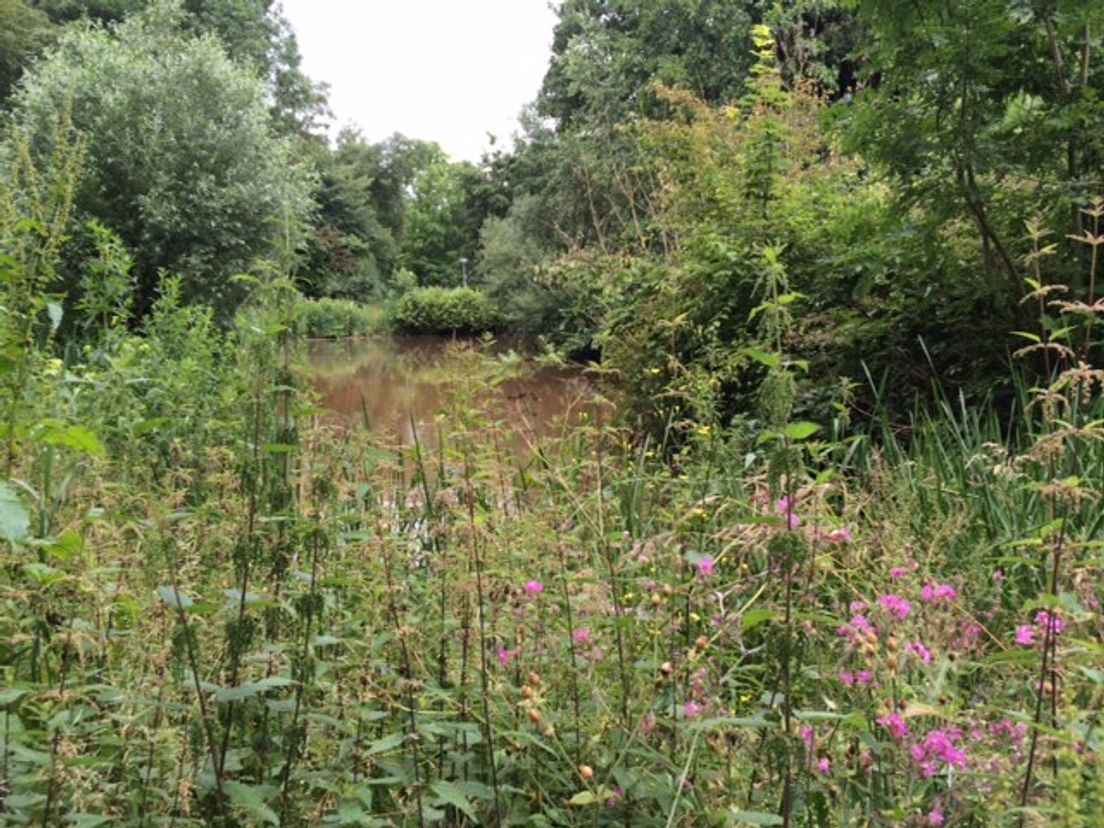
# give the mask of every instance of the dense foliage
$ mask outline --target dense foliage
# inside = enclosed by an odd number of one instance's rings
[[[475,164],[451,162],[435,144],[398,135],[376,145],[347,130],[332,146],[315,132],[322,92],[299,72],[294,36],[268,0],[0,0],[0,91],[6,111],[0,168],[0,824],[55,826],[712,825],[1093,827],[1104,823],[1104,557],[1104,353],[1101,345],[1104,148],[1104,1],[565,0],[550,66],[518,143]],[[375,333],[385,321],[399,331],[476,333],[503,328],[542,337],[548,353],[591,357],[594,378],[562,421],[542,429],[508,379],[532,367],[514,353],[492,357],[459,344],[433,368],[451,393],[429,429],[408,418],[398,444],[360,424],[319,409],[299,360],[301,337]]]
[[[476,289],[463,287],[453,288],[425,287],[410,290],[399,297],[390,309],[390,319],[393,326],[401,331],[413,333],[479,333],[497,328],[497,316],[494,308],[485,295]]]

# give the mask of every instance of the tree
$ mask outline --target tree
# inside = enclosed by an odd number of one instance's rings
[[[29,61],[49,43],[53,35],[52,27],[48,17],[22,0],[0,0],[0,105],[6,102]]]
[[[162,271],[182,274],[186,299],[209,303],[225,315],[234,308],[242,290],[229,279],[268,252],[281,223],[303,217],[309,208],[309,173],[292,159],[288,143],[273,136],[262,81],[229,59],[219,41],[211,36],[195,37],[183,33],[179,6],[159,2],[110,31],[100,28],[71,28],[26,79],[15,98],[15,128],[28,135],[40,155],[45,158],[61,114],[69,111],[73,129],[87,140],[88,160],[75,203],[81,221],[93,218],[118,235],[134,255],[139,310],[148,308],[156,296]]]
[[[1023,222],[1037,213],[1050,214],[1055,231],[1081,234],[1077,210],[1104,180],[1104,69],[1098,57],[1104,47],[1104,2],[1097,0],[973,0],[967,4],[953,0],[855,0],[860,20],[870,35],[865,47],[867,91],[838,112],[851,148],[882,167],[900,186],[906,205],[920,205],[943,226],[966,219],[973,226],[982,251],[983,269],[993,292],[1011,306],[1020,291]]]

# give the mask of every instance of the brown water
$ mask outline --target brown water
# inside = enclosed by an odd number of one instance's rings
[[[477,369],[460,349],[461,345],[446,337],[382,337],[367,339],[310,342],[307,351],[308,364],[323,405],[352,424],[368,423],[370,428],[408,444],[412,441],[411,420],[417,425],[419,435],[432,434],[434,417],[446,407],[458,376]],[[484,383],[477,399],[487,417],[509,420],[520,429],[544,435],[574,421],[581,410],[595,398],[593,387],[579,369],[545,368],[521,359],[512,376],[499,384]]]

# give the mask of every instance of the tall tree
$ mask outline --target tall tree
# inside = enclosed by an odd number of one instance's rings
[[[267,253],[282,221],[306,215],[309,199],[309,173],[292,159],[288,142],[274,137],[262,81],[227,57],[219,40],[211,36],[195,37],[182,33],[179,8],[171,3],[157,3],[109,31],[102,28],[70,28],[15,94],[15,125],[45,157],[63,113],[68,112],[74,130],[88,141],[88,159],[75,204],[81,218],[95,218],[119,236],[133,252],[141,308],[153,302],[163,270],[183,275],[187,299],[208,302],[224,313],[232,310],[242,290],[229,277],[250,267],[254,259]]]

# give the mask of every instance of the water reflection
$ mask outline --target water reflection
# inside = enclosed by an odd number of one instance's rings
[[[465,364],[464,357],[456,352],[457,344],[445,337],[385,337],[359,340],[311,341],[306,349],[309,367],[322,404],[352,424],[368,423],[371,429],[407,444],[412,440],[411,420],[416,423],[420,435],[431,433],[434,416],[447,404],[449,386]],[[579,369],[561,369],[527,364],[521,368],[518,375],[484,391],[479,402],[490,416],[532,426],[536,433],[546,433],[574,419],[584,404],[594,398],[592,387]]]

